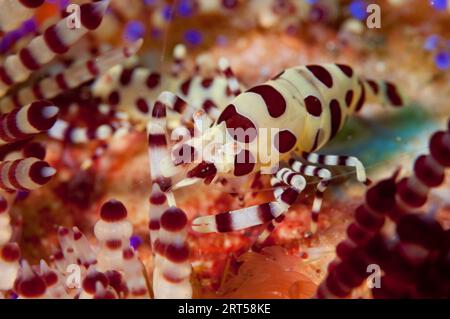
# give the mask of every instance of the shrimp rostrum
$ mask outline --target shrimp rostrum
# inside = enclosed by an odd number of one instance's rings
[[[286,69],[268,82],[254,87],[242,93],[235,88],[241,87],[226,61],[222,59],[219,64],[227,79],[230,90],[236,96],[221,112],[217,119],[210,119],[206,113],[197,111],[176,95],[164,91],[153,106],[151,119],[148,126],[152,181],[164,192],[169,192],[174,188],[192,181],[203,180],[208,184],[219,179],[244,176],[257,172],[270,174],[274,197],[273,201],[211,216],[198,217],[193,222],[193,229],[200,232],[228,232],[265,224],[269,229],[273,228],[275,221],[279,221],[306,186],[305,176],[318,178],[311,215],[311,232],[315,233],[322,200],[322,196],[333,176],[330,168],[334,166],[345,166],[355,169],[358,181],[367,184],[368,182],[363,164],[355,156],[325,155],[315,153],[336,135],[343,126],[348,116],[361,110],[365,102],[369,100],[395,107],[404,106],[404,100],[396,86],[390,82],[369,80],[358,76],[350,66],[339,64],[307,65]],[[196,135],[179,140],[169,148],[166,126],[166,114],[168,110],[182,114],[192,114]]]

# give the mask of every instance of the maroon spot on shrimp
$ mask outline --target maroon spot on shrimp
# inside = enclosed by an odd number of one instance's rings
[[[272,118],[277,118],[284,114],[286,109],[286,102],[282,94],[276,89],[270,85],[262,85],[254,87],[247,91],[258,94],[262,97],[267,107],[269,113]]]
[[[366,81],[371,88],[375,95],[377,95],[379,92],[379,86],[375,81],[371,80],[368,80]]]
[[[183,95],[187,96],[188,95],[192,80],[192,78],[187,79],[185,82],[182,83],[180,87],[181,91],[183,94]]]
[[[310,65],[305,67],[320,81],[326,86],[331,89],[333,85],[333,80],[331,75],[323,66],[317,65]]]
[[[242,150],[240,153],[235,156],[234,167],[234,175],[237,176],[243,176],[248,174],[252,172],[254,168],[256,163],[255,159],[249,150]]]
[[[228,131],[233,138],[237,141],[244,143],[251,143],[257,136],[257,131],[256,127],[250,119],[238,113],[234,105],[230,104],[225,109],[219,117],[218,124],[219,124],[223,121],[225,121]]]
[[[361,87],[361,93],[355,108],[356,113],[357,112],[361,110],[365,102],[366,94],[365,90],[365,86],[360,82],[359,83]]]
[[[121,84],[121,85],[126,86],[131,82],[133,74],[135,69],[133,68],[129,68],[131,69],[124,69],[121,74],[119,79]]]
[[[353,98],[354,94],[353,90],[348,90],[346,94],[345,99],[347,106],[348,107],[350,107],[353,101]]]
[[[138,110],[142,113],[147,114],[149,111],[149,107],[147,103],[144,98],[139,98],[136,102],[136,106]]]
[[[146,84],[148,88],[152,89],[156,87],[160,84],[161,76],[159,73],[151,73],[148,77],[146,81]]]
[[[206,89],[210,87],[212,84],[214,79],[212,78],[206,78],[202,80],[201,83],[202,87]]]
[[[347,77],[351,78],[353,75],[353,70],[350,66],[342,64],[336,64],[336,65]]]
[[[313,116],[318,117],[322,114],[322,105],[320,101],[317,97],[311,95],[307,97],[304,100],[307,111],[307,112]]]
[[[284,130],[279,132],[275,135],[274,145],[277,150],[281,153],[286,153],[290,151],[296,144],[297,140],[294,134],[288,130]]]
[[[401,106],[404,104],[403,103],[402,99],[397,90],[397,87],[393,84],[389,82],[386,82],[386,93],[389,100],[393,106]]]
[[[330,113],[331,127],[330,140],[336,135],[339,129],[341,124],[342,118],[341,110],[339,102],[335,99],[333,99],[330,103]]]

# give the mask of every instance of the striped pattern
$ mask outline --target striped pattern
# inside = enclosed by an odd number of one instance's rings
[[[101,141],[106,140],[111,137],[114,131],[114,127],[108,124],[104,124],[97,127],[88,128],[84,127],[77,127],[72,125],[68,122],[59,118],[55,123],[53,127],[48,131],[49,136],[55,139],[75,144],[82,144],[87,143],[94,140]]]
[[[360,85],[362,88],[362,96],[366,101],[370,102],[370,101],[393,107],[401,107],[406,104],[406,100],[402,93],[396,85],[389,81],[366,79],[360,81]],[[358,103],[355,110],[357,112],[361,110],[363,103]]]
[[[149,217],[149,226],[148,224],[150,235],[150,239],[152,247],[153,253],[155,248],[154,245],[155,241],[157,240],[160,228],[160,220],[163,213],[168,207],[167,199],[166,194],[163,193],[158,183],[152,183],[152,189],[149,200],[150,204]]]
[[[155,101],[161,91],[161,88],[165,88],[175,93],[192,105],[192,109],[185,113],[181,120],[183,122],[190,121],[193,114],[196,110],[204,110],[214,121],[220,115],[221,107],[226,106],[230,99],[230,94],[227,83],[227,79],[219,74],[212,76],[202,76],[200,70],[195,71],[194,74],[188,74],[185,69],[185,47],[182,45],[177,45],[174,50],[174,59],[172,67],[172,71],[170,75],[163,77],[158,73],[143,67],[133,66],[117,66],[108,71],[105,75],[99,78],[96,82],[93,89],[94,95],[100,97],[106,102],[127,113],[132,121],[140,122],[148,120],[148,112],[144,112],[138,107],[137,100]],[[130,105],[136,106],[130,109]]]
[[[128,67],[117,65],[109,70],[102,76],[97,79],[93,86],[93,92],[94,96],[99,97],[105,102],[128,114],[130,120],[138,123],[148,119],[150,109],[149,105],[155,101],[163,86],[161,74],[157,72],[153,72],[146,68],[134,66]],[[148,104],[147,107],[143,107],[139,101],[144,101]]]
[[[281,168],[275,175],[278,180],[282,181],[287,185],[293,188],[298,192],[302,192],[306,186],[306,181],[303,176],[299,173],[292,170],[288,168]]]
[[[5,161],[0,164],[0,188],[9,192],[19,190],[33,190],[38,188],[49,182],[51,178],[56,172],[49,164],[36,158],[26,158],[24,159],[20,159],[13,161]]]
[[[366,86],[374,83],[358,78],[351,67],[338,64],[308,65],[285,70],[270,81],[252,88],[240,94],[238,83],[226,60],[220,59],[219,68],[226,78],[229,90],[238,96],[223,110],[216,122],[217,132],[221,132],[222,128],[230,134],[242,151],[238,154],[234,151],[233,156],[232,173],[236,176],[244,176],[260,170],[259,160],[261,152],[269,153],[269,150],[261,150],[258,135],[258,128],[279,129],[272,143],[271,153],[277,153],[279,161],[286,159],[294,151],[302,151],[304,159],[312,165],[304,165],[299,162],[294,162],[294,169],[285,168],[278,171],[275,177],[280,181],[288,185],[288,189],[276,188],[274,193],[276,201],[210,216],[197,217],[193,223],[193,229],[200,232],[229,232],[267,223],[271,229],[274,225],[271,221],[282,215],[295,200],[306,184],[303,175],[319,177],[320,181],[318,185],[313,204],[311,230],[316,232],[318,216],[322,203],[323,194],[331,178],[330,170],[317,168],[315,165],[326,165],[331,166],[342,165],[356,168],[357,179],[365,184],[369,184],[363,164],[356,158],[348,156],[320,155],[311,152],[320,148],[336,135],[343,125],[347,116],[360,109],[368,96],[388,97],[392,105],[400,107],[403,103],[394,84],[386,82],[378,82],[377,86],[384,87],[376,95],[372,92],[366,92]],[[208,183],[218,174],[230,173],[230,165],[218,165],[216,161],[202,159],[202,162],[188,172],[187,177],[194,177],[203,179]],[[166,149],[168,145],[165,136],[165,121],[150,133],[149,137],[156,152]],[[174,171],[165,175],[153,168],[152,175],[154,181],[162,180],[166,186],[160,188],[164,191],[174,184],[169,176],[176,176]],[[192,84],[193,78],[189,78],[181,86],[182,93],[187,96]],[[254,129],[253,135],[239,136],[233,132],[240,130]],[[203,129],[196,120],[202,116],[197,114],[194,118],[196,129],[203,133]],[[191,156],[196,154],[196,140],[191,141]],[[158,121],[165,117],[165,111],[158,117]],[[158,159],[154,158],[151,166],[155,166]],[[172,104],[178,98],[171,96]],[[202,84],[207,87],[211,81]],[[168,158],[165,154],[158,158]]]
[[[162,214],[160,228],[158,237],[155,243],[155,258],[153,276],[153,289],[156,299],[164,299],[168,298],[179,299],[192,298],[192,288],[190,283],[191,265],[189,261],[189,249],[187,241],[187,232],[188,228],[186,214],[181,210],[174,207],[170,207]]]
[[[182,168],[174,165],[167,140],[166,134],[167,128],[167,109],[183,114],[188,107],[185,101],[170,92],[163,92],[156,101],[152,108],[151,119],[148,123],[147,127],[150,164],[150,171],[152,179],[152,183],[157,183],[164,192],[165,192],[173,186],[179,181],[185,177]]]
[[[264,244],[275,229],[277,225],[282,223],[287,215],[283,214],[278,217],[268,222],[265,226],[263,230],[258,236],[256,240],[253,244],[251,248],[253,251],[258,252],[263,248]],[[283,181],[276,177],[272,177],[270,181],[271,185],[274,189],[273,193],[275,198],[279,198],[288,184],[289,183]]]
[[[279,161],[286,160],[293,151],[306,152],[310,153],[321,148],[340,131],[349,115],[361,109],[367,98],[377,100],[396,107],[401,107],[404,103],[396,86],[389,82],[381,81],[377,82],[360,79],[350,66],[338,64],[323,64],[296,67],[285,70],[266,83],[256,86],[237,96],[222,112],[218,119],[217,124],[225,123],[226,127],[230,130],[254,128],[278,129],[279,131],[271,146],[271,153],[277,154]],[[247,139],[234,138],[240,147],[248,149],[250,153],[249,157],[258,159],[261,152],[269,153],[269,150],[260,150],[258,136]],[[360,164],[355,158],[350,157],[345,165],[357,167],[358,180],[365,181],[365,176]],[[254,165],[236,170],[240,174],[247,174],[258,171],[262,165],[257,161]],[[379,89],[376,95],[368,83],[375,83]],[[228,64],[223,62],[222,69],[228,68]],[[326,158],[328,162],[333,162],[333,158]]]
[[[356,211],[355,217],[355,221],[348,226],[347,231],[347,238],[336,247],[337,258],[329,265],[327,277],[320,285],[316,293],[316,297],[321,299],[326,298],[343,298],[349,295],[353,289],[359,286],[367,276],[367,272],[366,267],[372,262],[362,254],[360,247],[369,242],[381,228],[384,224],[385,216],[395,205],[395,181],[397,174],[390,178],[379,182],[372,187],[367,191],[365,203],[359,206]]]
[[[16,109],[9,113],[0,115],[0,145],[4,145],[10,143],[26,139],[38,133],[46,131],[52,127],[55,122],[58,111],[58,108],[51,103],[46,101],[37,101],[23,107]]]
[[[445,169],[450,168],[450,132],[448,131],[439,131],[432,135],[429,145],[430,151],[430,155],[423,155],[417,158],[415,162],[412,176],[403,179],[398,183],[396,200],[397,206],[396,215],[391,215],[391,218],[397,219],[401,216],[403,212],[413,212],[419,210],[426,202],[431,189],[437,187],[443,183],[445,178]]]
[[[429,140],[430,155],[420,155],[415,162],[412,176],[404,178],[397,182],[398,171],[389,179],[380,182],[368,190],[365,203],[357,208],[355,215],[355,221],[347,227],[347,238],[336,247],[337,259],[330,264],[328,275],[319,287],[316,296],[320,298],[340,298],[348,296],[354,288],[358,287],[367,276],[366,266],[372,263],[380,264],[384,269],[384,274],[381,280],[381,288],[372,290],[375,298],[425,297],[428,291],[421,291],[419,286],[415,284],[417,277],[411,278],[410,274],[417,276],[418,267],[428,262],[435,262],[438,255],[446,256],[448,252],[444,247],[444,252],[439,253],[445,234],[440,224],[434,220],[433,216],[424,216],[416,213],[426,203],[430,189],[440,186],[444,181],[446,168],[450,167],[450,131],[437,131]],[[380,232],[387,216],[397,224],[396,233],[396,244],[387,244],[387,239]],[[433,274],[421,271],[420,278],[437,277],[432,266]],[[404,275],[401,279],[396,276],[396,266]],[[394,259],[390,257],[386,259],[385,256],[397,256]]]
[[[228,232],[240,230],[267,223],[277,218],[286,212],[290,206],[294,203],[297,198],[299,191],[291,187],[288,187],[276,194],[278,200],[258,205],[252,206],[237,210],[222,213],[212,216],[204,216],[194,219],[192,223],[192,229],[198,232],[206,233],[213,232]]]
[[[44,160],[46,153],[46,147],[42,143],[38,142],[29,142],[25,143],[21,142],[22,143],[17,143],[17,148],[15,145],[9,150],[5,150],[4,156],[0,156],[0,161],[11,161],[24,158],[33,157],[42,160]],[[5,147],[8,148],[9,146]]]
[[[124,249],[122,253],[123,259],[123,269],[125,280],[130,293],[130,298],[149,299],[149,293],[147,287],[146,279],[144,275],[144,269],[142,264],[138,257],[137,252],[133,250],[133,248],[129,247]]]
[[[240,85],[238,80],[231,68],[227,59],[223,58],[222,57],[219,61],[219,69],[225,77],[227,81],[227,86],[232,96],[237,96],[242,93],[241,92]]]
[[[8,56],[0,67],[0,97],[4,95],[12,85],[25,81],[30,75],[33,72],[52,60],[57,55],[67,52],[71,46],[90,30],[97,27],[101,21],[108,5],[108,0],[98,2],[85,4],[81,5],[81,20],[82,28],[72,30],[67,28],[67,21],[68,17],[53,25],[47,28],[42,35],[35,37],[29,44],[16,54]]]
[[[358,158],[352,156],[338,155],[327,155],[312,153],[303,152],[302,155],[303,158],[310,163],[315,164],[331,166],[340,166],[355,167],[356,171],[356,176],[358,181],[365,184],[370,184],[370,182],[367,178],[364,166]]]
[[[319,214],[321,209],[323,199],[323,195],[331,179],[331,173],[328,169],[324,168],[320,168],[316,166],[304,164],[300,162],[295,160],[291,160],[290,163],[291,166],[294,171],[307,176],[318,177],[320,181],[317,186],[313,203],[311,214],[311,227],[310,231],[314,234],[317,230],[317,226]]]
[[[97,261],[96,268],[101,271],[114,270],[122,270],[124,261],[123,258],[123,249],[129,247],[129,239],[133,233],[133,229],[132,224],[128,221],[126,208],[121,202],[114,200],[110,200],[102,205],[100,212],[101,219],[95,224],[94,230],[95,236],[100,244],[100,248],[97,257]]]
[[[129,57],[135,54],[142,44],[142,40],[140,40],[121,49],[115,49],[104,53],[97,57],[88,60],[84,62],[72,65],[64,71],[50,77],[45,78],[37,82],[32,86],[27,86],[21,89],[12,96],[5,97],[1,102],[0,109],[3,112],[8,112],[15,107],[19,107],[27,104],[35,100],[44,99],[51,99],[68,90],[75,88],[84,83],[91,80],[104,73],[111,68]]]

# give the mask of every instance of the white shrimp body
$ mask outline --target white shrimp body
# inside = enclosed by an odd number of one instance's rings
[[[335,136],[342,127],[348,115],[360,110],[368,96],[376,97],[395,106],[401,106],[403,102],[394,85],[388,82],[377,82],[358,78],[349,66],[337,64],[303,66],[287,69],[271,80],[261,85],[256,86],[239,95],[224,109],[210,132],[188,144],[198,148],[199,143],[208,143],[226,130],[224,144],[231,140],[238,146],[233,163],[216,163],[223,161],[225,157],[210,159],[218,167],[218,173],[231,173],[235,176],[242,176],[261,170],[262,166],[269,168],[274,167],[280,161],[288,158],[293,151],[310,153],[319,149]]]

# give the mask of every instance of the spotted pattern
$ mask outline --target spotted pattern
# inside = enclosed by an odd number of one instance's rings
[[[345,99],[347,106],[348,107],[350,107],[353,101],[354,94],[353,90],[348,90],[346,94]]]
[[[280,117],[285,113],[287,105],[285,100],[281,93],[273,87],[269,85],[261,85],[252,88],[246,92],[252,92],[260,95],[263,99],[267,107],[269,113],[271,117],[276,118]]]
[[[314,152],[313,151],[318,149],[321,135],[322,135],[323,130],[322,129],[318,129],[315,136],[314,143],[310,151],[310,152]]]
[[[293,133],[288,130],[284,130],[279,132],[275,135],[274,145],[277,150],[281,153],[286,153],[293,149],[297,141],[297,139]]]
[[[206,78],[201,81],[201,83],[202,87],[206,89],[211,87],[211,86],[213,82],[213,78]]]
[[[189,78],[189,79],[182,83],[180,87],[182,94],[184,94],[186,96],[188,95],[192,80],[192,78]]]
[[[326,86],[331,89],[333,85],[333,80],[331,75],[324,67],[317,65],[311,65],[305,67],[320,81]]]
[[[396,86],[389,82],[386,82],[386,94],[389,100],[393,106],[402,106],[403,102],[397,90]]]
[[[307,97],[304,100],[307,111],[307,112],[313,116],[318,117],[322,114],[322,105],[320,101],[317,97],[311,95]]]
[[[157,73],[151,73],[148,77],[146,83],[147,87],[151,89],[155,88],[156,87],[160,84],[161,79],[161,75]]]
[[[149,107],[147,103],[144,99],[140,98],[136,101],[136,106],[139,111],[145,114],[147,114],[149,111]]]
[[[250,143],[255,139],[257,135],[257,131],[256,127],[250,119],[240,114],[236,111],[236,107],[232,104],[229,104],[225,109],[220,116],[218,120],[219,124],[224,121],[229,132],[237,142]],[[241,134],[243,129],[247,134]]]
[[[331,129],[330,140],[336,135],[339,129],[342,119],[341,109],[340,106],[339,102],[335,99],[333,99],[330,103],[330,109]]]
[[[366,97],[365,87],[360,81],[359,83],[361,87],[361,93],[355,109],[356,112],[360,111],[364,104]]]
[[[254,168],[256,163],[255,159],[249,150],[242,150],[240,153],[235,156],[234,167],[234,175],[237,176],[243,176],[248,174],[252,172]]]
[[[350,66],[341,64],[336,64],[339,69],[348,77],[351,78],[353,75],[353,70]]]
[[[375,81],[371,80],[367,80],[366,82],[368,83],[374,93],[374,94],[378,94],[379,92],[379,87],[377,83]]]
[[[129,69],[124,69],[121,74],[120,79],[120,81],[121,85],[125,86],[129,85],[132,79],[133,74],[135,69],[133,68]]]

